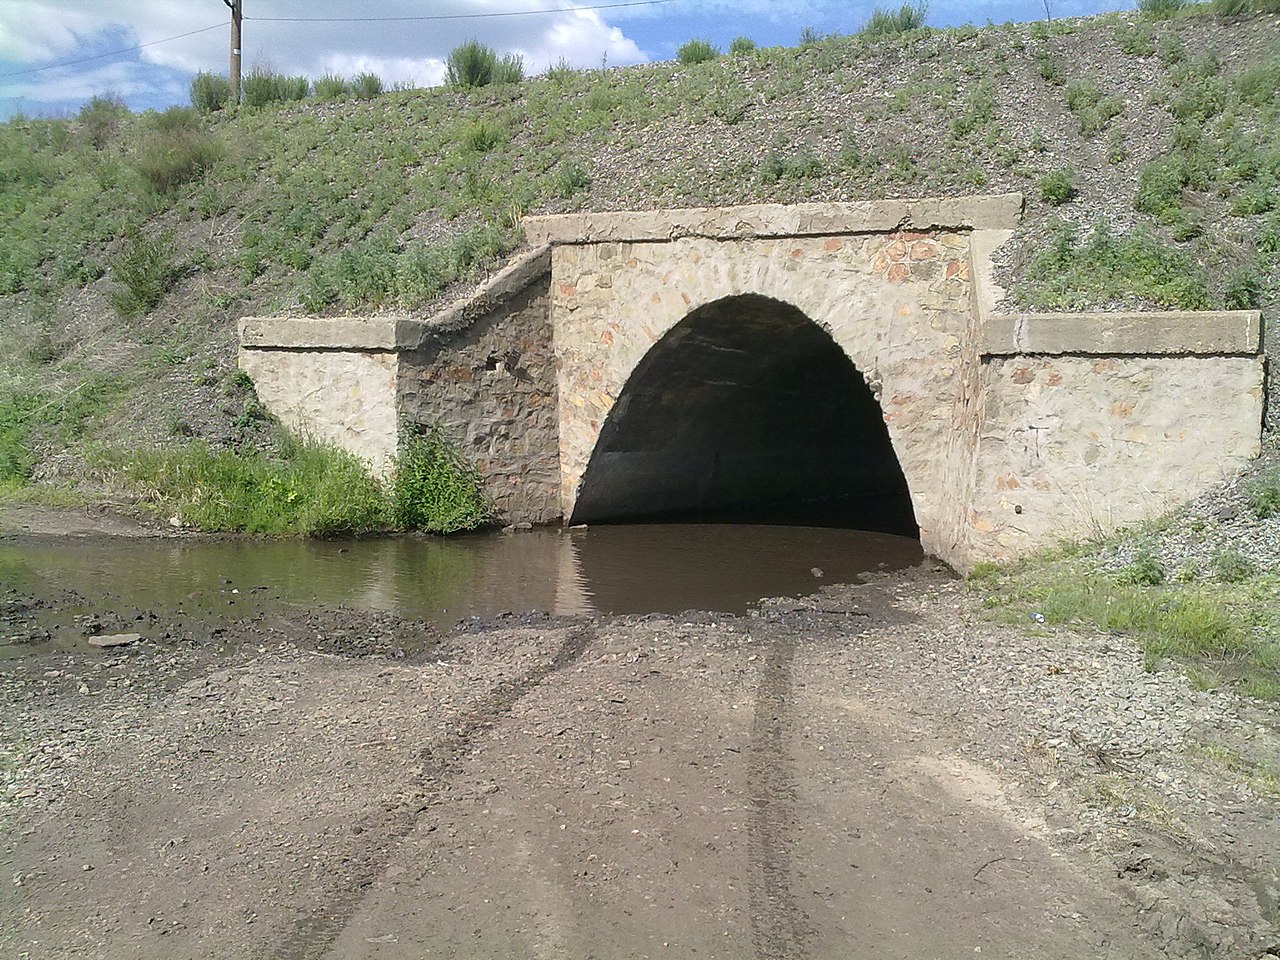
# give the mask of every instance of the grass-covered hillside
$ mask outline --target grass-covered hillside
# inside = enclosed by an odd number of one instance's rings
[[[1261,307],[1273,318],[1280,303],[1280,26],[1274,0],[1198,7],[1148,2],[1149,14],[947,30],[885,28],[849,37],[807,37],[797,48],[752,49],[742,42],[731,55],[605,71],[552,70],[545,76],[478,87],[382,92],[366,77],[355,91],[332,78],[308,99],[211,111],[186,108],[134,116],[102,97],[70,119],[13,119],[0,134],[0,488],[139,491],[163,499],[163,468],[147,473],[138,450],[206,443],[216,450],[269,450],[271,432],[234,360],[235,320],[244,314],[402,309],[424,313],[492,269],[521,244],[520,216],[540,212],[1022,191],[1028,198],[1028,218],[1003,267],[1012,297],[1025,306],[1059,309],[1126,304],[1154,307]]]

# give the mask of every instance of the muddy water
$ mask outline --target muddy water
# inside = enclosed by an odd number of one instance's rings
[[[866,572],[909,567],[922,559],[918,541],[883,534],[827,528],[707,524],[602,526],[579,530],[552,529],[431,539],[386,539],[346,542],[191,542],[114,539],[0,542],[0,587],[39,597],[72,592],[83,600],[83,614],[90,617],[98,608],[234,616],[300,606],[337,605],[388,612],[449,625],[465,617],[538,610],[558,614],[673,612],[691,609],[741,613],[763,597],[810,594],[826,583],[847,582]],[[0,647],[0,657],[21,653],[16,647]],[[76,641],[54,637],[54,647]]]

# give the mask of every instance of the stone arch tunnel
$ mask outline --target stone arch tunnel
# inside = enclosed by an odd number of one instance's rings
[[[694,310],[651,348],[629,379],[609,413],[583,478],[571,522],[638,520],[743,520],[846,526],[912,536],[918,533],[907,485],[890,440],[879,404],[862,375],[831,336],[792,305],[757,294],[727,297]]]

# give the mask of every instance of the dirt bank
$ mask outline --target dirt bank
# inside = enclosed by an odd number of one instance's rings
[[[220,648],[175,636],[105,652],[61,654],[19,662],[1,675],[5,794],[0,949],[5,957],[726,957],[1260,957],[1279,947],[1280,803],[1260,764],[1280,757],[1277,715],[1224,694],[1196,692],[1176,673],[1144,673],[1138,652],[1122,640],[994,626],[980,617],[963,587],[940,574],[915,573],[766,608],[758,617],[510,618],[436,636],[391,617],[326,610],[289,625],[227,621]]]

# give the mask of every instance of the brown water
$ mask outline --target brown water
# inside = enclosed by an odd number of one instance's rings
[[[617,614],[703,610],[740,614],[764,597],[807,595],[825,584],[854,581],[865,572],[906,568],[921,561],[920,543],[907,538],[842,529],[785,526],[708,524],[601,526],[577,530],[550,529],[427,539],[406,538],[357,541],[197,542],[100,539],[0,543],[0,587],[41,597],[71,590],[84,599],[84,609],[206,611],[222,616],[243,616],[266,607],[336,605],[388,612],[447,625],[466,617],[541,611],[556,614]]]

